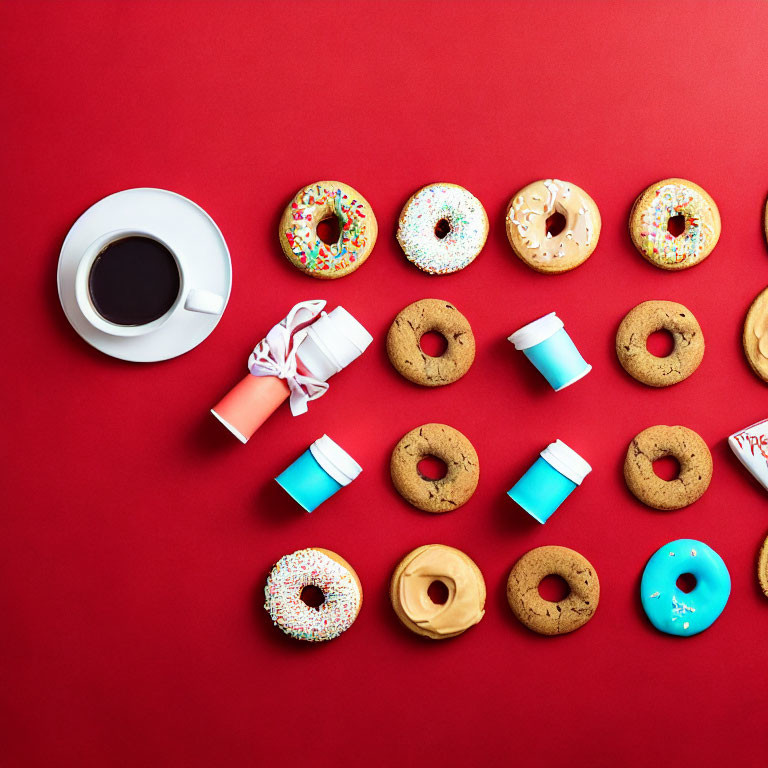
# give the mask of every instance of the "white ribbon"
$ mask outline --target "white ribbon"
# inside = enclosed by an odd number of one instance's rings
[[[259,342],[248,359],[248,369],[253,376],[274,376],[285,380],[290,390],[290,408],[294,416],[305,413],[308,409],[308,402],[323,396],[329,387],[328,383],[297,371],[297,349],[307,336],[306,328],[320,316],[326,304],[325,300],[310,300],[297,303],[284,319],[270,330],[266,337]]]

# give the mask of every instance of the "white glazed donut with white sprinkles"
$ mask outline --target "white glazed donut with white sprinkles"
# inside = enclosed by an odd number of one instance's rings
[[[335,553],[325,549],[307,548],[282,557],[273,568],[268,577],[265,589],[265,607],[275,625],[290,637],[311,642],[320,642],[337,638],[354,623],[362,604],[362,587],[355,571],[345,560]],[[318,608],[311,607],[302,600],[302,590],[308,586],[314,586],[322,592],[324,600]]]
[[[469,265],[483,249],[488,233],[488,218],[482,203],[465,188],[451,183],[435,183],[421,188],[406,203],[401,212],[397,232],[397,238],[407,258],[423,271],[433,274],[446,274],[458,271]]]

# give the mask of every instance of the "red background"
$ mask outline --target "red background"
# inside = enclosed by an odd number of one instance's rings
[[[755,553],[767,530],[766,495],[727,450],[726,435],[768,415],[765,386],[750,371],[739,346],[743,316],[768,276],[761,220],[768,184],[768,7],[761,3],[211,4],[25,3],[0,4],[0,196],[4,264],[3,511],[0,522],[0,749],[8,766],[486,765],[766,765],[768,607],[755,579]],[[153,366],[122,363],[90,349],[70,328],[58,304],[55,276],[59,245],[78,214],[103,196],[134,185],[169,188],[199,202],[219,223],[231,250],[235,281],[229,306],[213,336],[186,356]],[[323,297],[354,312],[377,339],[361,359],[333,380],[329,395],[296,420],[282,409],[244,448],[207,411],[242,376],[250,347],[299,299]],[[322,178],[345,180],[370,199],[380,223],[380,240],[365,267],[343,280],[319,283],[296,272],[281,255],[275,231],[282,209],[300,186]],[[263,580],[280,555],[308,546],[329,547],[351,561],[364,584],[365,603],[355,626],[338,641],[315,647],[292,642],[271,625],[261,606]],[[458,546],[477,561],[488,583],[487,613],[481,624],[455,640],[432,644],[406,632],[389,607],[386,586],[395,563],[411,548],[432,541]],[[593,195],[604,218],[599,247],[585,266],[563,276],[537,276],[513,256],[504,236],[505,203],[520,186],[549,175],[571,180]],[[677,537],[701,538],[721,554],[732,573],[733,593],[721,619],[706,633],[684,641],[655,632],[639,606],[638,583],[645,561],[658,546]],[[594,620],[572,636],[541,638],[518,624],[505,604],[504,581],[516,557],[543,543],[568,545],[585,554],[598,570],[603,594]],[[712,193],[724,225],[720,244],[705,263],[681,274],[657,271],[635,253],[625,229],[631,203],[647,184],[670,175],[691,178]],[[463,184],[485,203],[492,227],[486,248],[471,267],[451,277],[427,277],[407,263],[393,238],[397,214],[414,189],[440,179]],[[445,421],[469,435],[481,456],[481,485],[466,507],[437,518],[412,509],[395,494],[388,479],[388,455],[401,434],[426,421]],[[408,302],[430,296],[453,301],[473,324],[479,353],[466,378],[436,391],[411,386],[388,365],[382,339],[393,317]],[[702,366],[690,379],[668,390],[646,389],[621,371],[613,351],[615,328],[626,311],[645,299],[677,299],[697,314],[708,344]],[[634,500],[622,481],[623,454],[634,433],[657,423],[684,424],[701,433],[714,453],[714,480],[701,501],[676,513],[656,513]],[[528,520],[504,494],[547,442],[559,437],[585,455],[595,470],[545,527]],[[310,516],[300,512],[270,479],[326,431],[365,466],[363,476]],[[505,339],[514,328],[555,308],[595,371],[572,388],[555,395]]]

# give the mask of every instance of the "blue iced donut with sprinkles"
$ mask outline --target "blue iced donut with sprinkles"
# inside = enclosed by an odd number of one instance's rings
[[[654,553],[646,565],[641,582],[641,599],[643,607],[651,623],[660,631],[677,636],[689,636],[700,633],[710,627],[722,612],[729,598],[731,587],[730,575],[721,557],[703,542],[691,539],[679,539],[666,544]],[[687,594],[675,584],[683,574],[691,574],[696,580],[696,586]]]
[[[463,269],[473,261],[483,248],[488,235],[488,218],[482,203],[464,187],[449,183],[434,183],[421,188],[407,201],[400,214],[397,233],[397,239],[408,260],[423,271],[432,274],[449,274]]]

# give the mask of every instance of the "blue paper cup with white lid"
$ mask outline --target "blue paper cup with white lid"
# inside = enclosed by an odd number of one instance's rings
[[[326,434],[317,440],[293,463],[275,478],[276,482],[301,506],[309,513],[345,486],[351,483],[362,471],[362,467],[345,451]]]
[[[591,471],[591,466],[575,451],[558,439],[542,450],[536,461],[508,492],[508,496],[539,522],[544,524],[554,512]]]
[[[564,328],[564,324],[554,311],[521,328],[507,338],[517,350],[521,350],[546,379],[555,391],[562,390],[587,375],[593,369],[583,358]]]

